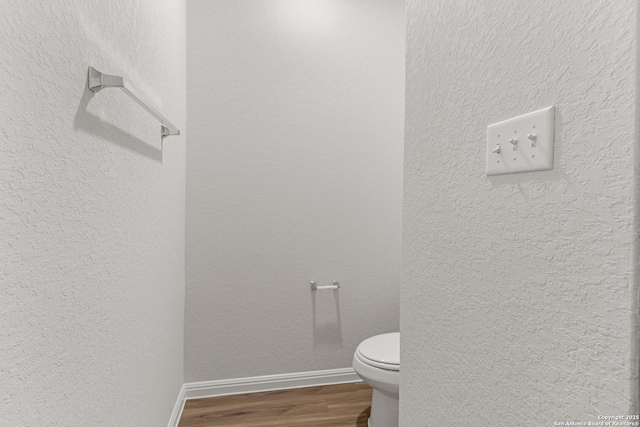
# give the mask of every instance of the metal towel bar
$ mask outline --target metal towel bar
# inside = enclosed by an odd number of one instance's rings
[[[133,89],[124,81],[123,77],[119,76],[105,74],[90,66],[88,72],[88,86],[90,90],[96,93],[104,88],[115,87],[120,88],[139,105],[161,122],[161,134],[163,138],[167,136],[175,135],[179,135],[180,131],[159,112],[141,99]]]
[[[337,290],[340,288],[340,284],[338,281],[334,280],[332,285],[317,285],[317,282],[313,281],[310,282],[312,291],[321,290]]]

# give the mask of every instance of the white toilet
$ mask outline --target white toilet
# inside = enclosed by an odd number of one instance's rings
[[[368,423],[368,427],[398,427],[399,405],[399,373],[400,353],[399,332],[374,336],[363,341],[355,351],[352,364],[355,371],[363,380],[373,388],[373,392],[370,417]]]

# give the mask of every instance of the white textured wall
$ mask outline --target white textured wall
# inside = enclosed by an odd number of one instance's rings
[[[182,0],[60,1],[4,0],[0,17],[0,340],[0,424],[4,426],[108,426],[154,427],[166,425],[183,380],[184,230],[185,136],[168,138],[160,151],[159,123],[117,89],[109,89],[93,96],[86,88],[87,67],[91,64],[104,71],[127,76],[132,84],[183,130],[186,118],[186,9]]]
[[[637,58],[637,1],[608,1],[420,1],[410,0],[407,11],[407,58],[405,184],[401,316],[401,425],[406,426],[550,426],[555,421],[594,421],[598,415],[633,414],[636,376],[632,297],[635,293],[633,247],[636,241],[634,176],[636,62]],[[556,104],[556,160],[554,171],[490,177],[484,175],[486,125],[550,105]]]
[[[185,341],[185,380],[194,381],[349,367],[354,349],[361,340],[374,334],[398,330],[400,270],[404,79],[404,2],[400,0],[268,0],[192,0],[188,2],[188,113],[189,137],[187,181],[187,287]],[[308,285],[312,278],[325,285],[336,279],[344,283],[337,299],[331,291],[318,292],[315,305]]]

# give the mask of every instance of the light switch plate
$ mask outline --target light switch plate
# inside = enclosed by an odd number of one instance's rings
[[[487,129],[487,138],[486,175],[495,175],[545,170],[553,169],[554,139],[554,105],[546,108],[497,123],[489,125]]]

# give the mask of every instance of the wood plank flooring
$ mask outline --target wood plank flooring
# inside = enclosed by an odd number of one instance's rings
[[[361,383],[348,383],[335,385],[303,388],[187,400],[178,427],[225,427],[229,426],[262,427],[366,427],[370,411],[372,389],[368,385]]]

